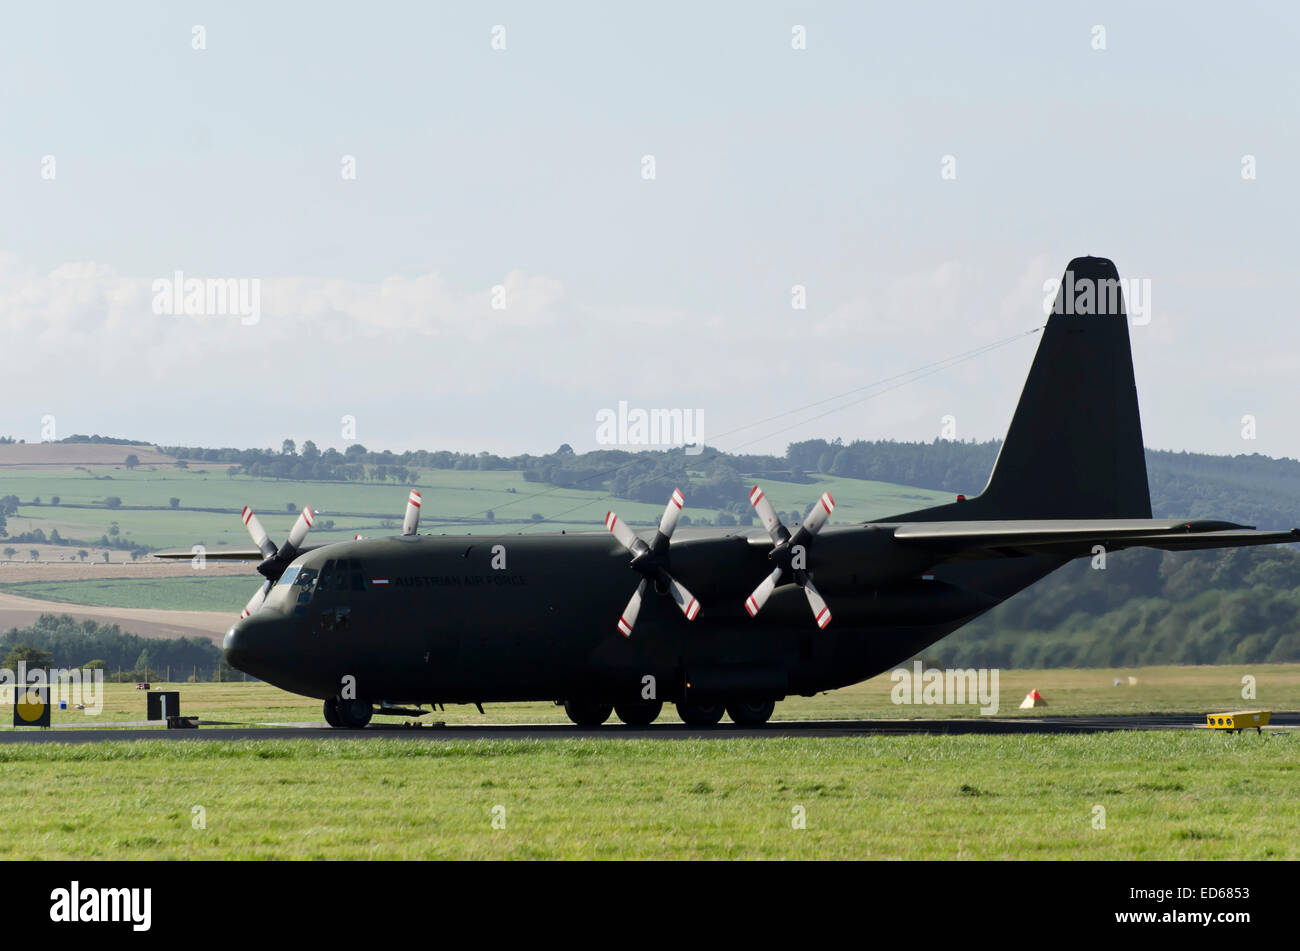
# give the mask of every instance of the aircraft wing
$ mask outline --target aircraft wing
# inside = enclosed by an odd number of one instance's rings
[[[1027,520],[902,523],[876,526],[893,529],[893,538],[903,546],[929,549],[949,560],[959,560],[1030,555],[1087,556],[1095,545],[1103,545],[1109,552],[1138,546],[1174,551],[1295,543],[1300,542],[1300,530],[1261,532],[1250,527],[1220,520],[1136,519],[1094,519],[1090,520]]]
[[[261,562],[266,556],[256,547],[240,548],[229,548],[225,546],[204,551],[203,557],[210,560],[255,561]],[[189,560],[197,557],[197,553],[190,549],[172,549],[152,553],[152,557],[168,560]]]
[[[223,546],[204,550],[203,557],[208,560],[225,561],[263,561],[266,556],[256,547],[236,548]],[[167,550],[152,553],[153,557],[166,560],[190,560],[198,556],[193,550],[188,548]],[[298,548],[297,555],[325,546],[321,545],[311,545]]]

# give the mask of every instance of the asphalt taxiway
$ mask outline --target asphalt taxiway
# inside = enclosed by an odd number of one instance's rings
[[[578,738],[674,740],[693,739],[836,737],[921,734],[932,735],[1077,734],[1142,730],[1191,730],[1205,727],[1205,715],[1166,714],[1150,715],[1031,717],[938,719],[778,720],[757,728],[740,728],[725,722],[710,728],[692,728],[675,722],[641,727],[630,727],[612,722],[598,728],[582,728],[565,724],[425,724],[421,725],[375,724],[356,730],[332,729],[322,722],[263,726],[201,725],[195,729],[165,729],[157,727],[85,728],[62,726],[51,729],[27,729],[0,732],[0,743],[79,743],[141,740],[220,741],[287,739],[403,739],[432,741],[558,739]],[[1287,732],[1300,726],[1300,712],[1274,713],[1264,732]]]

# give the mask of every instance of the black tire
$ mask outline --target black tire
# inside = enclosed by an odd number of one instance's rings
[[[686,700],[680,701],[675,704],[678,715],[686,725],[693,727],[701,727],[714,726],[721,720],[725,708],[723,702],[706,702]]]
[[[370,721],[373,714],[373,707],[369,702],[357,699],[339,701],[338,708],[338,717],[342,728],[359,729],[365,727]]]
[[[584,727],[594,727],[599,726],[607,720],[613,711],[612,705],[581,701],[565,701],[564,706],[566,714],[574,724]]]
[[[774,711],[775,701],[769,701],[763,702],[753,702],[739,701],[727,704],[726,710],[731,719],[737,726],[746,727],[755,727],[764,725],[771,717]]]
[[[335,728],[342,728],[342,723],[339,717],[338,708],[338,700],[334,698],[325,699],[323,706],[324,718],[329,726]]]
[[[654,722],[661,713],[663,705],[662,701],[655,700],[615,705],[614,710],[621,722],[629,726],[645,726]]]

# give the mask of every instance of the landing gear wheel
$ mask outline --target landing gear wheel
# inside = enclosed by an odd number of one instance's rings
[[[622,704],[616,704],[614,710],[620,720],[628,726],[646,726],[653,722],[661,714],[663,703],[656,700]]]
[[[724,705],[720,702],[711,703],[687,700],[675,703],[677,712],[682,721],[689,726],[696,727],[715,726],[721,719],[724,712]]]
[[[365,727],[370,721],[373,713],[372,705],[368,702],[356,699],[338,701],[338,716],[340,724],[343,728],[357,729]]]
[[[329,726],[335,728],[342,728],[342,723],[339,717],[338,702],[337,698],[329,698],[324,701],[323,707],[324,717]]]
[[[775,701],[757,702],[743,702],[739,701],[727,704],[726,712],[737,726],[746,727],[754,727],[764,725],[774,713]]]
[[[580,701],[565,701],[564,706],[565,712],[574,724],[585,727],[594,727],[603,724],[609,717],[613,711],[612,705]]]

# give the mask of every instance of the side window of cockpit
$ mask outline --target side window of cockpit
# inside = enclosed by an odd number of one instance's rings
[[[311,599],[318,573],[316,569],[306,568],[299,572],[294,583],[299,592],[296,600],[299,605],[307,604]]]
[[[349,577],[349,572],[353,564],[352,560],[346,559],[340,559],[337,564],[334,571],[332,590],[341,592],[347,589]]]

